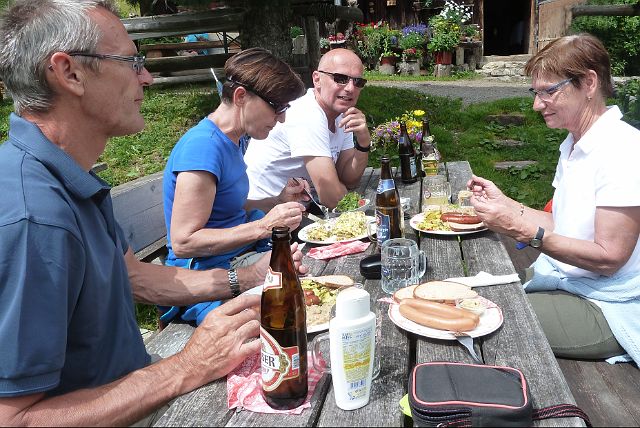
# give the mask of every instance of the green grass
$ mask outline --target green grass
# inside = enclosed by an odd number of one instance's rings
[[[364,76],[368,81],[441,81],[464,80],[473,80],[482,78],[482,76],[476,73],[470,71],[466,72],[453,72],[451,76],[434,78],[432,68],[427,70],[425,75],[414,76],[404,75],[391,75],[383,74],[377,71],[365,71]]]

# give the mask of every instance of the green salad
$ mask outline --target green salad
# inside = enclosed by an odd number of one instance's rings
[[[336,207],[336,211],[342,212],[354,210],[359,208],[362,197],[359,193],[355,192],[348,192],[338,203]]]

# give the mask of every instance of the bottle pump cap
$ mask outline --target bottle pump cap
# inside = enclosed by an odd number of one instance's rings
[[[355,287],[350,287],[343,290],[338,293],[336,301],[336,318],[343,320],[354,320],[366,316],[370,311],[370,295],[366,290]]]

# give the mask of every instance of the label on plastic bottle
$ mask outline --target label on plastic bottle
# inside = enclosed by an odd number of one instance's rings
[[[265,391],[271,391],[276,389],[285,380],[298,377],[300,372],[300,363],[299,350],[298,346],[288,347],[283,348],[262,326],[260,329],[260,336],[262,345],[261,352],[262,386]]]
[[[271,267],[269,267],[265,277],[265,281],[263,287],[263,291],[271,289],[281,289],[283,283],[282,276],[282,272],[276,272],[272,271]]]
[[[370,381],[368,376],[371,359],[371,346],[372,334],[375,329],[368,327],[348,332],[343,332],[341,336],[344,372],[347,389],[348,400],[352,401],[364,396],[367,391],[367,385]]]

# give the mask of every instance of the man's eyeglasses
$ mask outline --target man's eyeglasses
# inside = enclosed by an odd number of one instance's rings
[[[283,114],[290,106],[290,103],[282,104],[278,104],[271,101],[254,89],[249,85],[236,81],[230,78],[226,79],[232,83],[236,85],[244,87],[247,90],[251,92],[260,98],[272,107],[276,114],[277,115]]]
[[[146,59],[144,55],[139,53],[133,56],[124,56],[105,54],[99,54],[79,52],[71,52],[67,55],[74,56],[80,56],[96,58],[101,59],[110,59],[114,60],[127,62],[131,62],[133,68],[139,76],[141,74],[144,68]]]
[[[318,70],[318,72],[326,74],[332,76],[334,82],[340,85],[347,85],[350,79],[352,80],[354,85],[359,88],[363,88],[367,82],[367,80],[363,78],[359,77],[352,77],[344,74],[338,73],[334,73]]]
[[[547,88],[538,91],[533,88],[529,88],[529,93],[535,98],[536,94],[543,102],[548,102],[552,100],[553,95],[560,89],[567,84],[573,80],[573,78],[568,78],[553,85]]]

